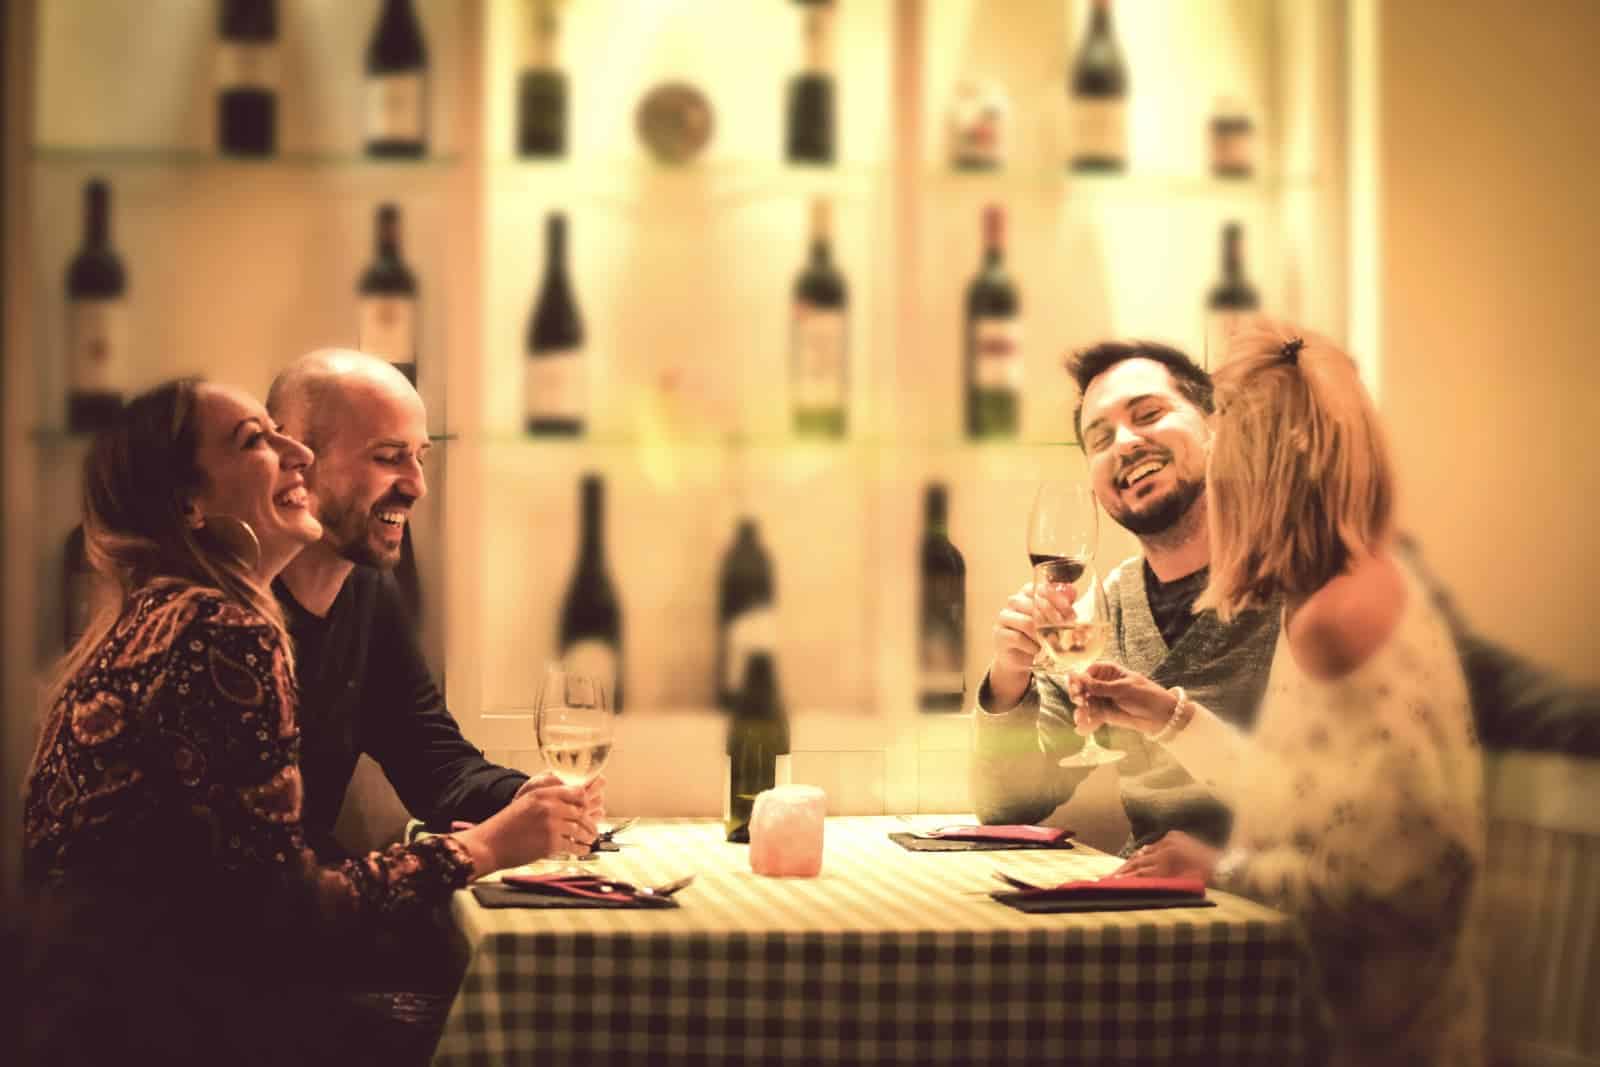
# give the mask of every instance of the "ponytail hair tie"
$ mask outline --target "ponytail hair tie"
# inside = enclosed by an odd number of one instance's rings
[[[1283,361],[1291,365],[1297,366],[1299,354],[1305,343],[1302,338],[1296,337],[1284,344],[1280,350],[1280,356]]]

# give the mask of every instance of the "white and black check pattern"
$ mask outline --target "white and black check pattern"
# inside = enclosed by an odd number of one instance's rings
[[[639,884],[658,884],[692,871],[699,874],[673,911],[481,909],[467,892],[457,893],[454,909],[474,955],[436,1054],[437,1065],[530,1063],[861,1064],[1287,1064],[1302,1059],[1309,1019],[1303,1002],[1306,958],[1295,923],[1270,909],[1219,892],[1213,909],[1026,915],[988,899],[996,866],[1044,884],[1105,873],[1118,861],[1089,849],[987,853],[908,853],[886,838],[907,825],[892,818],[837,818],[828,820],[823,873],[816,879],[767,879],[750,873],[746,847],[723,842],[720,823],[708,820],[643,822],[629,832],[624,852],[601,860],[601,870]]]

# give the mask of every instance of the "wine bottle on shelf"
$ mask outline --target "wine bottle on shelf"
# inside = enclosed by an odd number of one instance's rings
[[[584,329],[568,276],[566,257],[567,222],[564,213],[550,213],[546,225],[546,260],[542,285],[527,331],[528,366],[525,382],[526,429],[533,435],[576,436],[584,431],[587,400],[587,368],[584,358]]]
[[[1078,52],[1069,82],[1071,126],[1070,167],[1073,171],[1118,173],[1126,169],[1127,148],[1126,113],[1128,82],[1126,66],[1112,25],[1111,0],[1095,0],[1088,32]]]
[[[623,711],[622,618],[618,600],[605,562],[604,541],[603,482],[598,475],[588,474],[581,481],[582,518],[580,554],[563,603],[559,630],[560,656],[571,670],[597,677],[613,696],[615,710]]]
[[[789,87],[786,135],[786,153],[790,163],[831,164],[835,158],[835,108],[834,79],[831,70],[831,40],[833,12],[831,3],[806,5],[803,16],[806,42],[806,68],[794,76]]]
[[[92,616],[93,600],[93,572],[87,560],[84,527],[79,523],[69,534],[63,546],[60,595],[63,630],[63,650],[70,650],[87,630]]]
[[[757,652],[748,660],[738,701],[727,731],[724,819],[727,841],[749,844],[749,826],[756,796],[763,791],[790,782],[790,740],[789,725],[779,693],[773,657],[767,652]]]
[[[1017,434],[1023,371],[1020,332],[1020,298],[1004,264],[1005,214],[1000,205],[988,205],[983,214],[984,256],[980,269],[968,288],[966,307],[965,409],[967,434],[982,440],[1011,437]]]
[[[1257,291],[1244,274],[1243,227],[1238,222],[1230,222],[1222,229],[1221,280],[1211,289],[1207,302],[1205,366],[1209,369],[1217,368],[1225,359],[1229,341],[1243,318],[1258,310],[1260,302]]]
[[[83,245],[69,265],[66,277],[68,312],[68,429],[76,433],[92,433],[113,421],[121,407],[128,363],[126,311],[127,276],[121,260],[112,248],[110,238],[110,188],[103,180],[95,179],[85,186],[85,233]]]
[[[421,629],[423,604],[421,582],[412,539],[411,522],[407,521],[403,528],[400,558],[393,573],[414,632]]]
[[[428,62],[421,28],[411,0],[384,0],[383,10],[369,42],[366,55],[366,147],[368,155],[383,157],[422,157],[427,151]]]
[[[223,155],[269,157],[276,152],[277,96],[280,77],[278,51],[277,0],[221,0],[217,56],[218,110],[218,149]]]
[[[373,260],[364,271],[358,284],[360,306],[358,344],[361,351],[383,358],[394,365],[415,385],[417,380],[416,334],[418,286],[413,273],[402,257],[401,213],[395,205],[386,203],[377,208],[375,225],[375,252]]]
[[[1223,97],[1217,103],[1211,123],[1212,172],[1215,176],[1223,178],[1250,178],[1254,172],[1254,124],[1248,112],[1235,100]]]
[[[923,712],[960,711],[964,706],[965,566],[962,555],[948,538],[947,488],[936,483],[927,487],[925,499],[925,530],[922,538],[919,619],[919,706]]]
[[[749,658],[758,653],[772,653],[775,648],[774,586],[771,562],[759,539],[756,520],[746,517],[739,522],[735,540],[723,557],[719,586],[718,625],[716,657],[716,694],[718,706],[731,713],[735,708]]]
[[[533,48],[530,65],[522,72],[519,80],[517,130],[518,153],[525,158],[561,158],[567,153],[568,78],[557,65],[556,51],[559,26],[554,0],[536,0]]]
[[[801,435],[841,438],[847,433],[848,351],[848,289],[843,276],[833,263],[831,253],[829,203],[819,197],[812,203],[812,240],[809,260],[795,282],[792,370],[794,432]]]

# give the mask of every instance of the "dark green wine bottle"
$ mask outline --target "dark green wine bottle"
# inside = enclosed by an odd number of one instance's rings
[[[749,843],[749,829],[755,798],[761,792],[787,782],[790,747],[789,725],[779,696],[773,660],[769,653],[757,652],[749,657],[741,696],[728,730],[726,750],[728,758],[727,801],[724,818],[728,842]]]
[[[1000,205],[990,204],[983,213],[984,257],[979,271],[968,288],[966,316],[966,428],[969,438],[984,440],[1012,438],[1017,435],[1023,370],[1020,336],[1020,301],[1017,289],[1004,265],[1005,215]]]

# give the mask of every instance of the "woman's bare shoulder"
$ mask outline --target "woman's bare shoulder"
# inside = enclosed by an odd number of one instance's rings
[[[1298,665],[1310,676],[1324,681],[1334,681],[1355,671],[1382,647],[1397,626],[1406,605],[1407,591],[1403,574],[1390,554],[1382,552],[1359,560],[1350,570],[1325,584],[1294,611],[1287,624],[1287,641]]]

